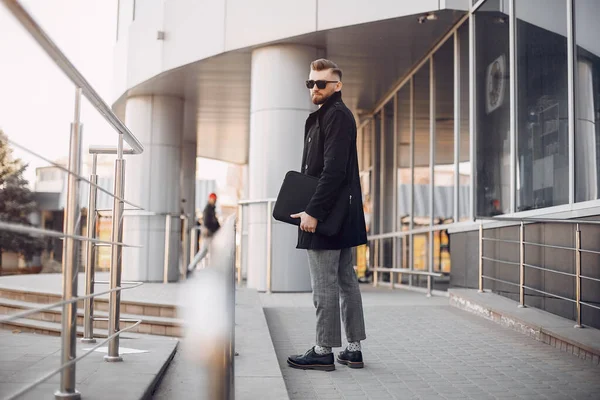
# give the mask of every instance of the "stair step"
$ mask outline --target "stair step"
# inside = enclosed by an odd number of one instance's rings
[[[16,329],[23,332],[35,333],[56,336],[60,336],[62,331],[62,327],[61,323],[33,320],[22,319],[14,321],[0,323],[0,328],[13,330]],[[94,330],[94,337],[100,339],[108,337],[108,330]],[[125,332],[119,337],[122,339],[135,339],[139,337],[135,333]],[[77,337],[83,337],[84,332],[83,327],[77,326]]]
[[[173,336],[180,337],[182,333],[182,321],[174,318],[149,316],[133,314],[121,314],[121,319],[143,320],[141,324],[132,330],[132,332],[143,333],[165,336]],[[0,315],[11,314],[27,310],[46,306],[48,304],[34,303],[25,301],[0,298]],[[27,320],[60,323],[61,321],[62,307],[43,311],[26,317]],[[97,329],[108,329],[108,321],[95,321],[94,326],[94,335],[96,336]],[[77,311],[77,322],[78,326],[83,326],[84,309],[79,308]],[[108,318],[108,312],[94,310],[94,316],[101,318]],[[122,321],[120,326],[125,327],[133,325],[135,323]]]
[[[122,300],[120,310],[122,314],[138,315],[152,317],[157,317],[176,318],[177,312],[176,306],[165,304],[154,304],[142,302]],[[60,295],[55,293],[39,292],[23,289],[16,289],[4,287],[0,287],[0,298],[40,304],[49,304],[58,302],[63,299]],[[107,298],[103,297],[96,297],[94,300],[94,310],[97,312],[109,312],[109,303]],[[83,300],[77,302],[79,308],[83,308],[84,304]]]

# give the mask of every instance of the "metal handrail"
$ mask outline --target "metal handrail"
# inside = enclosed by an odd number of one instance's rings
[[[73,64],[51,39],[41,27],[17,0],[0,0],[11,13],[14,16],[46,53],[71,81],[76,87],[81,88],[83,95],[89,100],[92,105],[118,133],[122,135],[125,141],[131,147],[135,154],[139,154],[143,152],[143,145],[116,115],[108,105]]]
[[[273,207],[276,202],[277,198],[265,198],[267,199],[242,200],[238,202],[239,207],[238,212],[238,216],[240,223],[240,234],[244,236],[243,229],[243,217],[244,215],[243,210],[244,206],[262,204],[266,204],[267,239],[266,240],[266,292],[270,294],[272,291],[272,240],[273,222],[272,213]],[[237,276],[238,284],[241,283],[242,277],[241,264]]]
[[[111,293],[116,291],[123,290],[132,289],[143,285],[143,282],[139,282],[133,286],[123,287],[119,287],[101,292],[88,295],[81,296],[67,300],[65,300],[47,305],[48,306],[39,307],[25,311],[0,317],[0,323],[3,323],[20,319],[45,311],[53,309],[64,305],[69,304],[75,303],[79,301]]]
[[[46,381],[52,377],[70,366],[75,364],[92,353],[97,349],[104,345],[108,342],[112,340],[119,335],[130,330],[131,330],[141,324],[142,320],[137,320],[137,322],[130,326],[119,330],[120,331],[116,332],[109,336],[101,342],[97,344],[83,354],[64,364],[59,367],[51,372],[32,383],[9,396],[6,400],[13,400],[18,398],[31,390],[38,385]]]
[[[88,184],[92,187],[108,195],[112,198],[115,198],[137,209],[143,209],[143,207],[130,202],[120,197],[106,189],[98,185],[97,183],[87,179],[81,175],[72,171],[65,167],[48,159],[26,147],[21,145],[7,137],[0,136],[0,140],[4,140],[11,145],[20,149],[60,170],[64,172],[69,176],[73,176],[80,181],[84,182]]]
[[[0,1],[71,81],[75,87],[74,114],[70,132],[69,159],[67,169],[22,146],[16,146],[34,155],[67,172],[67,197],[66,201],[63,233],[12,224],[0,223],[6,229],[20,232],[62,237],[64,240],[62,302],[19,313],[5,318],[5,320],[18,318],[62,305],[61,366],[56,370],[18,392],[13,398],[27,391],[61,371],[60,389],[54,394],[57,399],[79,399],[80,395],[76,388],[75,375],[76,363],[91,352],[76,358],[75,352],[77,336],[76,313],[76,302],[82,299],[86,301],[86,310],[94,297],[104,294],[109,294],[109,337],[95,348],[108,342],[108,354],[104,359],[108,361],[120,361],[119,352],[119,334],[137,326],[140,322],[124,330],[119,329],[120,293],[122,289],[130,289],[138,286],[121,287],[122,250],[125,246],[122,239],[123,233],[122,215],[125,203],[138,208],[142,208],[124,199],[124,178],[125,166],[123,155],[128,153],[139,154],[143,152],[142,145],[56,45],[41,27],[25,9],[18,0],[0,0]],[[81,115],[81,98],[83,94],[92,105],[118,133],[118,139],[116,151],[114,194],[98,186],[96,179],[87,180],[80,175],[82,130]],[[88,237],[75,235],[80,217],[78,212],[80,188],[80,182],[88,182],[94,201],[98,189],[114,198],[112,235],[110,242],[98,240],[94,237],[93,230],[88,226]],[[88,257],[86,264],[86,292],[93,286],[93,267],[91,263],[90,250],[93,244],[107,244],[112,245],[110,277],[110,290],[100,293],[86,293],[86,296],[77,297],[77,241],[87,242]],[[94,178],[95,176],[96,158],[100,151],[92,149],[94,156]],[[124,141],[130,146],[132,150],[124,149]],[[12,140],[2,137],[2,139],[16,145]],[[103,148],[101,153],[105,154],[109,151]],[[88,317],[86,324],[94,319]]]
[[[600,221],[581,220],[581,219],[560,220],[549,218],[523,218],[501,217],[486,217],[481,219],[503,221],[520,222],[519,241],[489,238],[484,237],[484,224],[480,222],[479,229],[479,292],[484,293],[484,279],[516,286],[519,288],[519,307],[525,307],[525,295],[523,291],[527,290],[571,302],[576,304],[576,323],[575,328],[583,327],[581,316],[581,307],[585,306],[600,309],[599,306],[581,301],[581,284],[582,278],[600,283],[600,279],[586,276],[581,273],[581,253],[600,254],[599,251],[581,249],[581,234],[580,225],[600,225]],[[525,226],[537,223],[555,223],[575,225],[575,247],[552,245],[527,241],[525,239]],[[525,262],[525,246],[532,246],[571,251],[575,252],[575,274],[534,265]],[[575,278],[576,288],[575,299],[570,298],[541,290],[525,285],[525,268],[529,268]],[[519,262],[507,261],[484,256],[484,245],[485,241],[493,241],[514,244],[519,244]],[[484,261],[488,261],[519,266],[519,283],[510,282],[486,275],[483,269]],[[490,227],[490,229],[497,229],[497,227]]]
[[[573,219],[542,218],[532,217],[508,217],[496,216],[492,217],[482,216],[477,216],[476,220],[502,221],[511,222],[549,223],[568,224],[576,225],[574,224],[587,225],[600,225],[600,221],[573,218]]]
[[[66,234],[62,232],[27,226],[21,224],[11,223],[0,221],[0,228],[11,232],[20,233],[35,234],[45,236],[60,238],[79,240],[80,241],[106,245],[115,245],[132,248],[140,248],[143,246],[137,245],[130,245],[120,242],[107,241],[99,239],[91,238],[85,236]]]

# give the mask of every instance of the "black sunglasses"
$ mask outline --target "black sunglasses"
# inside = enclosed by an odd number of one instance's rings
[[[318,89],[325,89],[328,83],[337,83],[340,81],[336,81],[316,80],[318,81],[311,80],[307,80],[306,83],[306,88],[311,89],[316,85]]]

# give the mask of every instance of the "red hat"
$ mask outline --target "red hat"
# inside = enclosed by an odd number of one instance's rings
[[[208,199],[212,199],[216,200],[217,199],[217,195],[215,193],[211,193],[208,197],[210,198]]]

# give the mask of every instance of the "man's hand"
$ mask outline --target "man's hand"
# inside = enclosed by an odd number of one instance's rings
[[[318,222],[319,221],[315,218],[309,215],[305,212],[301,212],[301,213],[291,215],[291,218],[299,218],[301,219],[300,228],[301,230],[306,232],[315,233]]]

